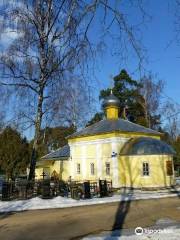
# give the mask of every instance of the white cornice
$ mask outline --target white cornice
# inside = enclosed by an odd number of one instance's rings
[[[78,141],[80,142],[70,143],[69,145],[70,147],[74,146],[85,145],[102,144],[107,143],[118,143],[122,142],[123,143],[127,142],[130,138],[120,137],[112,137],[110,138],[100,139],[85,141]]]

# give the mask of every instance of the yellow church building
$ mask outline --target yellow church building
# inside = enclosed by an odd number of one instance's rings
[[[158,132],[123,119],[118,118],[118,114],[120,105],[119,99],[117,98],[112,94],[104,100],[103,107],[106,113],[106,118],[69,136],[67,145],[41,158],[41,160],[37,163],[35,175],[37,179],[42,178],[42,172],[44,172],[49,178],[55,175],[65,181],[70,180],[81,181],[90,180],[97,181],[100,179],[105,180],[112,180],[112,184],[114,188],[128,187],[139,188],[155,188],[168,187],[174,184],[174,175],[173,158],[174,150],[167,144],[160,140],[162,135],[162,134]]]

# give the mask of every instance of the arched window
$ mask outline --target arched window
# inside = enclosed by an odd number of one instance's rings
[[[108,162],[106,162],[106,175],[110,176],[108,175],[110,175],[110,163]]]
[[[143,176],[149,176],[149,163],[147,162],[143,162],[143,170],[142,168],[143,172]]]
[[[81,170],[80,167],[80,163],[77,163],[77,174],[80,174]]]
[[[90,169],[91,175],[94,175],[95,174],[95,170],[94,163],[91,163],[90,165]]]

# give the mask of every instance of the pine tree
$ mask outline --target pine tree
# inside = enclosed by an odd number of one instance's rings
[[[113,78],[114,82],[114,86],[112,90],[113,94],[120,100],[120,108],[119,117],[124,119],[128,119],[128,120],[142,125],[147,126],[147,124],[145,118],[143,109],[138,100],[142,98],[142,97],[139,92],[140,92],[139,89],[143,86],[137,81],[132,79],[127,72],[123,69],[118,75]],[[94,117],[89,121],[88,125],[90,125],[102,119],[103,119],[104,115],[103,113],[96,113]],[[102,90],[101,89],[99,98],[102,100],[106,98],[106,97],[110,95],[111,89],[107,87],[107,89]]]
[[[57,150],[58,148],[62,147],[68,143],[66,137],[72,134],[76,131],[76,129],[74,125],[70,125],[72,126],[60,126],[49,128],[51,127],[47,127],[41,130],[40,143],[39,142],[38,156],[38,160],[44,155],[50,152],[51,151]],[[32,146],[32,141],[31,144]]]

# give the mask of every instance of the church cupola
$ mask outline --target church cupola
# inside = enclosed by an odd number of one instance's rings
[[[118,119],[119,110],[120,106],[120,102],[118,98],[113,95],[112,91],[111,89],[111,93],[110,96],[106,97],[104,101],[103,102],[102,106],[104,109],[106,114],[106,118],[109,119]]]

